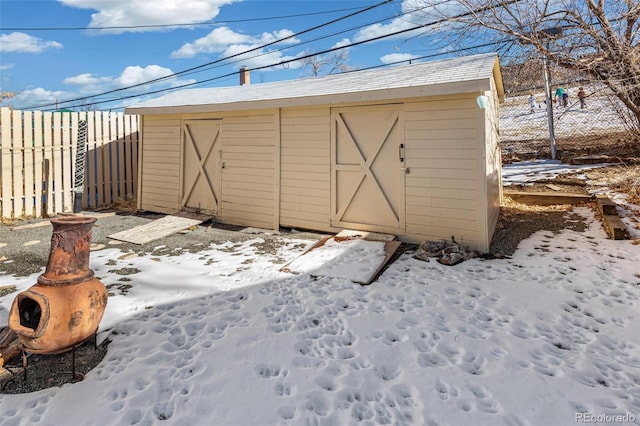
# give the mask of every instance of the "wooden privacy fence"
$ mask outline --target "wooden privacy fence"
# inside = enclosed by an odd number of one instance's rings
[[[0,111],[0,193],[2,218],[31,217],[44,217],[74,210],[74,198],[77,206],[81,196],[81,208],[90,209],[109,205],[119,200],[130,200],[136,197],[138,145],[138,116],[109,112],[61,112],[19,111],[3,107]],[[80,172],[83,166],[85,171],[76,176],[76,167]]]

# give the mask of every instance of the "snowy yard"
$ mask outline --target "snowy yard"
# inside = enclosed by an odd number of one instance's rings
[[[591,422],[640,424],[640,247],[632,241],[610,241],[592,211],[585,206],[573,209],[589,223],[588,231],[539,232],[522,242],[512,258],[493,260],[471,259],[453,267],[415,259],[405,252],[369,287],[343,279],[280,272],[280,259],[291,261],[316,241],[284,239],[276,254],[257,253],[261,237],[246,242],[212,245],[198,253],[162,257],[143,256],[113,263],[120,253],[114,247],[91,253],[91,266],[105,284],[119,283],[114,268],[128,268],[131,288],[110,298],[99,338],[112,340],[104,360],[80,382],[23,395],[0,395],[0,425],[94,425],[113,424],[239,425],[308,424],[331,425],[364,424],[457,425],[562,425]],[[0,286],[15,283],[20,291],[34,283],[38,274],[23,279],[0,275]],[[0,297],[0,322],[5,323],[12,296]],[[514,182],[528,172],[510,169]],[[547,163],[558,173],[565,172],[555,164]],[[638,206],[628,206],[628,212],[637,212]]]
[[[602,88],[594,87],[585,87],[589,95],[586,100],[586,108],[581,110],[579,101],[576,95],[577,88],[571,88],[568,106],[564,107],[558,104],[554,104],[554,131],[556,138],[563,139],[586,136],[606,135],[626,131],[627,127],[616,111],[614,104],[619,108],[624,108],[620,102],[606,95]],[[501,140],[505,141],[530,140],[548,140],[549,136],[547,113],[544,101],[544,93],[534,93],[536,101],[536,107],[532,114],[527,100],[528,95],[509,97],[500,107]]]

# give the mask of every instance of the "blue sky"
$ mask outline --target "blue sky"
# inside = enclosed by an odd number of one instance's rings
[[[292,1],[266,0],[3,0],[0,4],[0,84],[2,92],[18,92],[17,97],[11,101],[15,108],[51,109],[44,105],[68,100],[124,88],[212,62],[300,32],[376,4],[381,1],[298,0]],[[237,74],[216,78],[235,72],[242,64],[252,68],[262,67],[301,56],[407,29],[426,22],[423,12],[401,14],[416,8],[416,0],[393,0],[388,3],[364,13],[230,60],[220,62],[197,72],[103,96],[99,100],[123,96],[135,96],[128,99],[98,105],[91,108],[117,110],[143,99],[144,93],[207,79],[215,79],[193,87],[229,86],[238,84]],[[423,29],[348,48],[348,65],[354,68],[364,68],[436,53],[436,49],[423,35]],[[307,73],[299,61],[255,71],[251,75],[251,84],[304,77]],[[128,27],[124,28],[95,29],[106,27]]]

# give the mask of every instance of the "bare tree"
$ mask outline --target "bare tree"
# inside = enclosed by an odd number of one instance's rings
[[[348,65],[349,55],[346,49],[335,51],[328,55],[317,55],[308,57],[302,60],[305,76],[315,76],[333,74],[344,72],[352,70],[352,68]]]
[[[518,1],[500,0],[412,0],[416,7],[430,6],[427,13],[436,19],[453,16],[446,26],[450,36],[449,42],[454,46],[467,48],[471,40],[477,43],[478,39],[501,41],[502,52],[512,55],[516,52],[521,59],[537,57],[544,57],[562,67],[584,76],[592,81],[605,84],[628,110],[635,131],[640,134],[640,47],[638,43],[640,27],[640,3],[636,0],[522,0]],[[505,39],[513,42],[504,44]]]

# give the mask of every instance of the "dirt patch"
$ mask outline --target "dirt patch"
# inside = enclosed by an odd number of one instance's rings
[[[573,206],[564,205],[560,206],[550,206],[545,208],[528,206],[507,200],[502,208],[493,238],[490,247],[490,254],[499,257],[513,255],[521,241],[540,231],[549,231],[555,234],[566,229],[582,232],[586,230],[587,226],[582,216],[572,212]]]
[[[631,163],[640,158],[640,141],[635,140],[625,132],[590,136],[591,137],[561,138],[556,140],[556,147],[557,159],[570,164],[575,157],[603,155],[610,157],[611,162],[624,162]],[[528,140],[502,141],[502,160],[504,164],[544,158],[551,158],[551,149],[548,139],[542,140]]]

